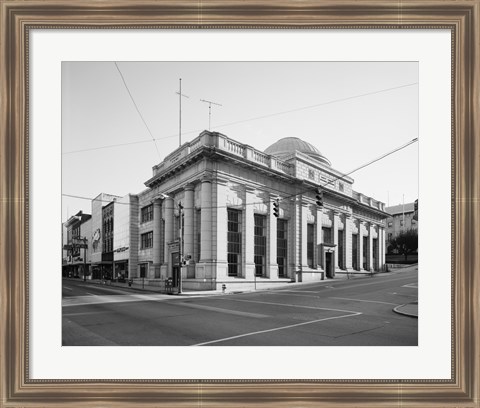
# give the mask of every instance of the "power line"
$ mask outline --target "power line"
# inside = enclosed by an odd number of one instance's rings
[[[160,153],[154,137],[147,124],[137,105],[130,91],[123,75],[116,61],[114,63],[120,75],[124,85],[140,117],[143,122],[153,141],[157,152],[158,154],[160,160],[161,158]]]
[[[378,157],[369,161],[366,163],[354,169],[349,172],[335,178],[319,186],[323,188],[332,183],[336,181],[352,174],[357,171],[366,167],[376,162],[405,148],[418,141],[418,138],[415,138],[394,149],[385,153]],[[312,186],[301,191],[287,196],[281,197],[281,201],[287,199],[302,195],[312,190]],[[86,200],[93,201],[94,199],[87,197],[65,194],[62,193],[62,196],[67,197]],[[201,207],[207,209],[211,209],[228,208],[228,206],[213,206],[209,207]],[[246,204],[243,205],[251,205],[262,204],[264,201],[255,202]],[[283,194],[283,191],[270,187],[270,189],[278,192]],[[115,201],[118,204],[126,205],[130,205],[130,202],[126,203]],[[114,200],[96,200],[103,202],[111,202]]]
[[[395,87],[387,88],[362,94],[354,95],[349,97],[341,98],[321,103],[279,112],[256,117],[246,119],[215,126],[218,128],[226,127],[248,122],[295,112],[328,105],[354,99],[391,91],[411,86],[418,85],[418,81],[414,83],[406,84]],[[70,154],[115,147],[139,143],[144,143],[151,140],[142,140],[142,141],[120,144],[109,145],[93,148],[72,151],[61,153],[64,154]],[[156,141],[176,137],[179,135],[177,134],[176,134],[154,139]],[[184,135],[197,133],[202,131],[204,129],[198,129],[189,131],[183,133]]]
[[[305,110],[311,109],[323,106],[337,103],[359,98],[363,97],[377,94],[412,86],[414,85],[418,85],[418,82],[403,85],[370,92],[337,99],[324,102],[317,104],[307,106],[284,111],[251,118],[235,122],[232,122],[217,126],[217,128],[225,127],[243,123],[245,122],[258,120],[272,117]]]

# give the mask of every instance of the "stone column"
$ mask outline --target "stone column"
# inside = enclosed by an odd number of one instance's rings
[[[363,265],[363,234],[364,222],[358,220],[358,233],[357,237],[358,241],[357,250],[358,270],[360,271],[364,270]]]
[[[374,226],[371,222],[368,229],[369,233],[368,245],[367,260],[367,267],[370,272],[374,272],[373,257],[373,244]]]
[[[185,185],[184,208],[184,246],[183,255],[190,255],[193,257],[194,231],[194,196],[193,185]]]
[[[317,207],[316,212],[316,236],[314,252],[315,252],[316,262],[317,267],[324,270],[325,264],[324,266],[323,253],[323,235],[322,231],[323,215],[323,207]]]
[[[273,201],[277,198],[275,196],[270,197],[268,220],[268,229],[267,238],[268,242],[267,255],[267,263],[268,267],[267,272],[267,276],[271,279],[278,279],[277,249],[277,217],[274,216],[273,211]]]
[[[168,243],[172,242],[174,238],[174,203],[172,197],[166,198],[164,203],[165,209],[164,218],[165,216],[165,229],[164,250],[165,258],[164,262],[167,266],[167,276],[172,276],[172,268],[171,255],[169,251]]]
[[[333,211],[332,218],[332,226],[333,242],[335,246],[335,250],[333,253],[333,263],[334,267],[333,269],[334,271],[340,269],[339,266],[339,249],[338,232],[339,216],[340,216],[339,212],[335,211]]]
[[[254,247],[254,203],[258,200],[255,195],[255,190],[249,187],[246,187],[245,196],[245,208],[243,220],[244,221],[242,230],[243,240],[245,244],[243,250],[245,257],[245,278],[248,280],[255,280]]]
[[[153,203],[153,260],[154,278],[160,278],[161,254],[162,249],[160,248],[161,242],[162,225],[162,221],[161,210],[162,200],[157,198]]]
[[[227,188],[227,180],[223,180],[218,178],[215,180],[216,194],[216,219],[215,224],[212,229],[212,239],[216,244],[216,252],[212,256],[216,261],[216,272],[217,280],[222,280],[228,276],[227,250],[228,220],[228,214],[226,206]]]
[[[385,230],[382,226],[378,228],[379,232],[379,270],[382,271],[385,263]]]
[[[194,185],[189,184],[184,187],[185,194],[184,197],[184,232],[183,251],[183,256],[191,256],[189,265],[183,268],[182,269],[182,273],[186,275],[181,277],[183,278],[194,277],[194,272],[195,266],[193,265],[194,245]]]
[[[307,235],[308,227],[308,204],[302,200],[301,205],[301,264],[302,270],[309,268],[307,256],[307,243],[308,233]]]
[[[201,237],[200,258],[200,262],[210,262],[212,259],[212,253],[211,249],[212,239],[212,190],[211,180],[207,178],[203,178],[201,186],[201,225]]]
[[[345,261],[345,267],[347,271],[352,271],[352,226],[353,220],[351,214],[346,214],[344,220],[344,233],[345,243],[344,247],[345,251],[344,257]]]

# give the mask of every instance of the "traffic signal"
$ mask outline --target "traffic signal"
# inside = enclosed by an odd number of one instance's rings
[[[273,201],[273,212],[274,216],[278,218],[280,214],[279,211],[279,200],[277,197],[277,199]]]
[[[315,196],[316,204],[318,207],[323,207],[324,203],[323,202],[323,192],[320,188],[316,188],[315,192]]]

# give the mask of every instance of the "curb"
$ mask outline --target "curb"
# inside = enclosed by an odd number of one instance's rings
[[[397,313],[398,314],[410,317],[417,318],[418,320],[418,314],[415,314],[417,315],[411,313],[400,311],[399,309],[410,304],[407,304],[409,303],[405,304],[399,305],[394,308],[393,307],[393,311]]]

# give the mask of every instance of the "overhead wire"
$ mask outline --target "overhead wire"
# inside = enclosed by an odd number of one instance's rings
[[[334,182],[350,175],[368,166],[381,160],[386,157],[391,155],[409,146],[414,143],[418,142],[418,138],[415,138],[385,153],[374,159],[370,160],[364,164],[355,168],[347,173],[343,173],[342,175],[335,178],[323,184],[319,184],[318,186],[311,186],[293,194],[280,197],[281,200],[284,200],[303,195],[308,192],[312,191],[312,188],[323,188]],[[113,200],[97,200],[94,198],[79,196],[67,194],[62,193],[62,196],[67,197],[92,201],[94,200],[102,202],[113,202]],[[230,206],[219,206],[201,207],[207,209],[213,209],[226,208]],[[252,205],[263,204],[263,201],[256,202],[242,204],[245,206],[248,205]],[[122,202],[114,201],[118,204],[126,205],[130,205],[130,202]],[[272,190],[274,190],[280,193],[284,193],[284,191],[269,187]],[[189,209],[188,207],[184,207],[184,209]]]
[[[332,104],[346,101],[391,91],[416,85],[418,85],[418,82],[411,83],[402,85],[369,92],[336,99],[320,103],[278,112],[227,123],[215,126],[217,128],[221,128],[240,124],[248,122],[296,112],[315,108]],[[151,140],[142,140],[133,142],[118,144],[108,145],[92,148],[64,152],[61,154],[70,154],[96,150],[123,146],[128,145],[144,143]],[[158,138],[154,138],[154,141],[162,140],[177,137],[179,134],[173,134],[171,135]],[[202,131],[204,129],[199,129],[183,132],[184,135],[197,133]],[[153,137],[144,120],[144,122],[151,136]],[[136,105],[129,91],[129,93],[136,107]],[[138,111],[143,121],[143,118],[137,108]],[[119,69],[120,75],[123,77]],[[125,87],[127,83],[124,81]]]
[[[157,152],[159,157],[160,160],[161,158],[160,153],[157,146],[156,141],[153,135],[142,114],[139,109],[137,104],[134,99],[127,84],[122,72],[121,71],[117,63],[118,62],[114,62],[115,66],[117,69],[121,77],[123,83],[129,95],[131,100],[133,103],[136,110],[145,126],[153,141]]]

